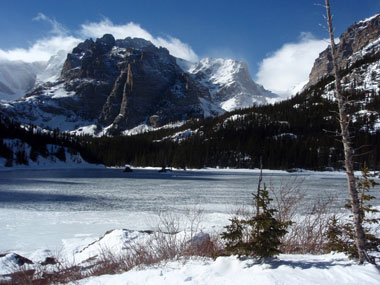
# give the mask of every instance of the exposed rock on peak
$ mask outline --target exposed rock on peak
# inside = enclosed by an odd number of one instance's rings
[[[142,124],[158,127],[171,122],[217,115],[236,108],[248,107],[255,103],[266,103],[265,97],[275,96],[252,81],[246,64],[238,61],[221,59],[205,59],[190,70],[184,68],[185,62],[170,55],[167,49],[155,46],[150,42],[143,39],[131,38],[116,40],[110,33],[95,40],[89,39],[79,44],[68,54],[59,79],[52,83],[42,85],[35,89],[24,99],[2,107],[4,112],[22,122],[31,123],[45,127],[73,130],[89,125],[100,131],[106,129],[108,134],[117,134]],[[58,115],[63,122],[57,124]]]
[[[355,128],[355,133],[364,130],[375,133],[379,131],[380,127],[380,116],[379,116],[380,104],[380,13],[367,19],[357,22],[346,30],[340,37],[340,41],[337,47],[338,63],[341,70],[341,74],[342,78],[341,83],[343,91],[348,95],[352,103],[349,108],[352,124],[356,124],[360,126]],[[335,100],[334,77],[332,73],[332,59],[330,53],[330,49],[325,49],[316,60],[310,75],[310,80],[301,93],[309,98],[316,98],[320,97],[326,100]]]
[[[376,14],[376,15],[358,22],[348,28],[339,38],[339,42],[337,45],[337,52],[338,60],[341,69],[345,69],[353,65],[358,60],[362,58],[364,54],[369,52],[376,53],[380,50],[378,43],[380,38],[380,14]],[[321,53],[315,62],[309,77],[309,82],[306,87],[308,87],[317,83],[322,78],[329,74],[332,74],[333,68],[330,47]]]

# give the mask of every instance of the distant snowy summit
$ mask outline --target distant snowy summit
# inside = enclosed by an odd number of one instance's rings
[[[263,88],[263,86],[258,84],[253,81],[250,74],[246,63],[230,59],[213,59],[207,58],[202,60],[190,72],[194,74],[201,82],[207,86],[214,100],[220,102],[220,106],[227,111],[231,111],[240,108],[246,108],[256,104],[263,104],[270,103],[279,96]]]
[[[38,86],[47,82],[54,82],[59,78],[62,67],[68,54],[62,50],[45,62],[39,61],[30,63],[21,61],[0,60],[0,100],[15,100],[20,98]]]
[[[267,90],[262,86],[254,82],[252,79],[248,69],[248,65],[244,62],[231,59],[215,58],[204,58],[199,62],[193,64],[185,70],[194,76],[193,77],[209,90],[213,102],[225,111],[230,111],[241,108],[246,108],[256,104],[263,104],[270,103],[279,96]]]
[[[62,53],[54,57],[47,63],[41,64],[27,76],[15,74],[15,81],[22,82],[27,79],[28,84],[17,89],[18,95],[21,90],[33,89],[22,99],[6,102],[0,105],[0,111],[15,120],[40,126],[78,132],[85,129],[87,133],[97,133],[118,134],[140,125],[159,127],[172,122],[219,115],[232,110],[270,102],[278,96],[252,81],[246,63],[228,59],[216,59],[206,58],[197,63],[190,63],[174,57],[164,48],[159,48],[144,39],[132,38],[116,40],[109,33],[101,38],[82,42],[65,57]],[[3,93],[13,89],[2,86]],[[0,77],[0,89],[2,80]]]

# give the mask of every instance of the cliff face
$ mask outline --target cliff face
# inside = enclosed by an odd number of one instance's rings
[[[354,132],[356,134],[360,131],[369,131],[374,134],[380,130],[380,13],[370,18],[358,22],[350,27],[341,35],[339,44],[337,46],[338,62],[342,78],[341,83],[345,96],[350,99],[350,104],[346,106],[351,118],[351,122],[355,125]],[[317,104],[326,104],[326,100],[330,101],[335,101],[335,87],[334,77],[332,73],[332,61],[329,49],[325,49],[316,60],[310,75],[310,81],[299,94],[308,100],[323,100],[324,103],[318,102]]]
[[[377,53],[379,50],[378,43],[380,35],[380,13],[370,18],[358,22],[348,28],[340,37],[337,46],[337,53],[339,65],[341,70],[349,68],[364,56],[368,53]],[[319,55],[315,62],[309,77],[309,82],[306,87],[309,87],[317,83],[320,79],[329,74],[332,74],[333,67],[330,49],[328,48]]]
[[[98,130],[107,129],[109,134],[116,134],[144,123],[156,127],[175,121],[204,116],[201,100],[211,100],[209,91],[181,69],[176,63],[176,59],[164,48],[158,48],[146,40],[127,38],[123,40],[115,40],[112,35],[105,35],[96,41],[88,40],[79,44],[68,56],[63,66],[60,78],[55,82],[42,85],[32,91],[21,100],[0,106],[0,110],[9,116],[25,123],[32,123],[43,127],[58,128],[65,130],[72,130],[88,125],[95,125]],[[58,115],[63,122],[58,122]]]
[[[150,117],[155,116],[154,125],[158,126],[176,120],[180,120],[189,117],[199,117],[203,115],[202,111],[199,106],[199,96],[208,97],[208,91],[199,87],[176,65],[176,60],[166,49],[153,46],[150,42],[140,39],[115,40],[111,35],[106,35],[94,42],[88,40],[78,46],[68,57],[62,71],[62,79],[67,80],[91,78],[99,82],[105,82],[109,91],[107,96],[98,113],[99,123],[104,126],[112,125],[111,130],[119,131],[131,128],[142,122],[151,122]]]
[[[219,115],[232,110],[251,106],[256,103],[266,103],[268,99],[276,96],[253,82],[249,74],[247,65],[242,62],[225,59],[206,59],[195,65],[170,55],[167,49],[155,46],[150,42],[143,39],[129,38],[116,41],[112,35],[107,34],[96,40],[87,40],[79,44],[67,56],[58,79],[52,82],[43,83],[19,100],[0,105],[0,111],[13,119],[23,123],[70,131],[77,130],[81,131],[91,129],[92,133],[118,134],[142,124],[157,127],[176,121]]]
[[[146,121],[156,127],[172,121],[181,120],[191,117],[200,117],[204,115],[200,105],[199,97],[209,97],[208,91],[197,84],[177,66],[175,58],[169,55],[166,49],[150,46],[143,49],[130,50],[125,54],[124,59],[119,65],[120,72],[113,85],[112,90],[105,103],[99,116],[99,120],[102,124],[107,125],[113,124],[112,128],[116,130],[122,130],[131,128],[142,122]]]

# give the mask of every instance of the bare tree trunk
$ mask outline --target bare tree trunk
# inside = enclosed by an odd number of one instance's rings
[[[259,200],[261,187],[262,177],[262,167],[263,169],[262,160],[262,156],[260,156],[260,172],[258,184],[257,190],[256,203],[256,215],[257,217],[260,213],[259,206]]]
[[[341,78],[337,60],[336,49],[333,30],[332,20],[329,0],[325,0],[327,15],[327,20],[331,44],[331,52],[333,61],[335,80],[335,96],[338,103],[339,115],[339,119],[341,131],[342,142],[344,147],[345,163],[348,185],[348,190],[351,197],[351,209],[353,214],[355,230],[355,241],[359,257],[359,263],[362,264],[366,258],[366,251],[365,253],[366,241],[365,234],[362,225],[362,217],[360,213],[360,208],[357,189],[356,186],[356,180],[354,175],[353,160],[353,151],[349,129],[350,117],[346,110],[347,100],[343,95],[341,83]]]

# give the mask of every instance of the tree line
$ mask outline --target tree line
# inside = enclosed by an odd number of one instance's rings
[[[177,128],[165,128],[132,136],[97,137],[85,136],[74,136],[56,129],[47,131],[31,125],[25,127],[1,115],[0,120],[0,139],[9,138],[17,138],[28,143],[32,150],[26,156],[34,160],[37,155],[47,156],[46,145],[53,144],[79,151],[84,159],[93,163],[100,163],[110,166],[122,166],[127,163],[136,166],[148,166],[186,168],[219,167],[246,168],[259,168],[259,157],[262,157],[265,168],[286,170],[300,168],[315,170],[336,169],[344,169],[344,155],[339,136],[339,124],[336,118],[337,107],[333,100],[325,95],[325,87],[333,78],[327,77],[316,85],[289,99],[272,105],[256,106],[231,112],[215,118],[194,119]],[[365,161],[370,168],[378,168],[380,164],[380,130],[372,129],[378,117],[377,111],[358,115],[350,126],[355,154],[355,169],[360,169]],[[362,109],[375,111],[380,109],[380,96],[373,91],[356,90],[354,85],[352,90],[348,91],[350,98],[357,103],[350,105],[348,112],[354,114]],[[0,157],[12,157],[12,150],[0,142]],[[174,139],[174,135],[188,130],[191,135],[181,140]]]

